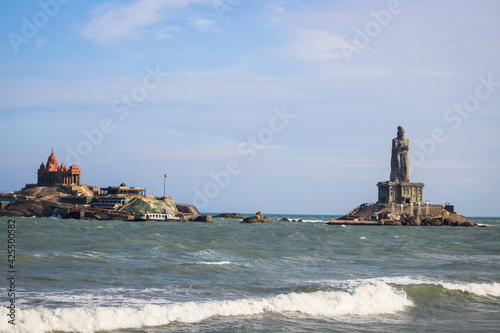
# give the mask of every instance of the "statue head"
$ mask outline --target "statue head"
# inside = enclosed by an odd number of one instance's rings
[[[397,130],[398,129],[397,135],[398,139],[400,139],[404,138],[404,136],[405,132],[403,127],[402,126],[398,126]]]

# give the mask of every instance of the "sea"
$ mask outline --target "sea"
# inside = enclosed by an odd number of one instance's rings
[[[69,220],[54,218],[15,218],[15,232],[9,231],[9,218],[0,217],[0,268],[0,332],[277,332],[500,332],[500,218],[470,218],[483,227],[430,227],[325,225],[334,216],[287,215],[293,222],[278,221],[285,215],[269,215],[273,223],[241,224],[239,219],[214,218],[212,223],[177,223]],[[9,244],[15,245],[15,258],[8,257],[7,250]]]

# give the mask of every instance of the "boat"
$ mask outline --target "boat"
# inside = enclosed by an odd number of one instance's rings
[[[140,214],[136,216],[136,220],[139,221],[156,221],[175,222],[179,222],[180,220],[179,216],[169,213],[151,213],[145,212],[147,213]]]

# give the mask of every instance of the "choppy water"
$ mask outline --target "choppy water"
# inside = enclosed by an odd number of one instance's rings
[[[214,219],[214,223],[138,223],[111,221],[90,221],[26,218],[17,218],[16,243],[18,254],[16,261],[16,326],[8,324],[7,269],[7,218],[0,218],[2,253],[0,283],[2,306],[0,310],[0,330],[10,332],[98,332],[354,332],[416,332],[431,331],[464,332],[468,331],[497,332],[500,325],[500,219],[472,219],[489,227],[481,228],[346,226],[329,226],[324,224],[331,216],[294,216],[305,222],[277,222],[283,216],[273,216],[272,224],[239,224],[235,219]]]

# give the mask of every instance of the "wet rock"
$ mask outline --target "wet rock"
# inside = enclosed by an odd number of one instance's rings
[[[259,211],[252,217],[250,217],[244,218],[242,222],[239,223],[269,223],[271,222],[268,216],[263,216],[261,212]]]
[[[419,226],[421,225],[421,221],[420,217],[416,216],[414,216],[409,218],[405,221],[407,225],[412,226]]]
[[[13,203],[9,205],[4,209],[0,211],[0,216],[25,217],[47,217],[52,216],[53,210],[50,206],[45,205],[37,203],[29,202],[18,202]]]
[[[388,219],[386,220],[384,220],[384,225],[399,226],[403,225],[402,224],[402,222],[398,220],[394,220]]]
[[[213,216],[213,217],[218,218],[244,218],[244,216],[238,213],[224,213],[217,215]]]

